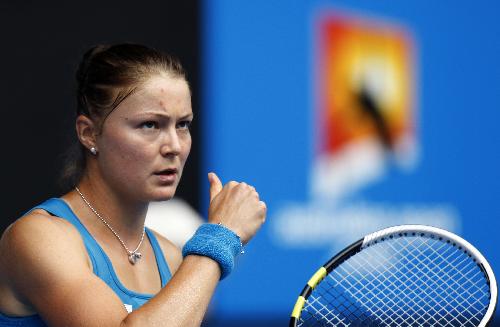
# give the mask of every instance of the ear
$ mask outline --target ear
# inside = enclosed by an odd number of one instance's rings
[[[76,120],[76,128],[77,136],[80,142],[88,149],[93,148],[91,147],[96,147],[96,143],[97,127],[95,123],[88,117],[84,115],[79,115]]]

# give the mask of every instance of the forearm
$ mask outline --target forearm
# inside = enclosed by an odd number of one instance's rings
[[[124,327],[147,326],[180,326],[184,327],[191,326],[200,326],[202,320],[220,277],[220,269],[218,263],[209,258],[201,256],[188,255],[170,281],[159,293],[140,308],[128,315],[121,325]]]

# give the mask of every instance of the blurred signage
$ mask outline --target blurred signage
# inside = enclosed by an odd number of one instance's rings
[[[384,160],[393,158],[399,166],[414,167],[416,162],[416,143],[413,92],[414,87],[413,66],[411,39],[400,29],[370,22],[334,17],[329,17],[320,22],[318,27],[317,80],[318,97],[317,106],[317,124],[320,128],[320,132],[317,136],[312,185],[315,195],[338,198],[351,192],[383,175]]]
[[[420,145],[417,130],[416,82],[415,73],[416,69],[413,37],[404,28],[376,19],[351,18],[334,14],[326,15],[322,14],[315,22],[314,89],[314,110],[315,114],[314,147],[309,183],[310,194],[308,203],[288,203],[281,206],[272,220],[280,244],[296,247],[332,246],[336,250],[352,242],[363,235],[383,227],[407,223],[432,225],[459,232],[461,224],[457,210],[450,204],[404,203],[393,201],[378,204],[362,193],[368,187],[383,181],[392,169],[410,174],[418,170]]]

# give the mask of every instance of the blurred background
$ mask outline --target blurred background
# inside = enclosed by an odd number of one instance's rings
[[[367,233],[389,226],[407,223],[420,223],[445,228],[464,237],[482,252],[499,275],[500,253],[496,238],[500,229],[500,199],[497,189],[500,185],[500,145],[499,120],[500,72],[499,3],[492,1],[319,1],[247,1],[221,0],[128,2],[87,0],[83,3],[0,2],[1,51],[2,159],[3,191],[0,226],[2,231],[25,211],[49,197],[61,195],[56,182],[65,148],[75,139],[73,123],[76,108],[74,74],[83,51],[97,43],[138,42],[178,55],[187,70],[193,94],[193,146],[175,202],[156,204],[151,211],[150,224],[179,236],[175,243],[180,245],[206,217],[208,198],[207,172],[216,171],[225,183],[230,180],[245,181],[254,185],[268,205],[268,221],[238,260],[236,271],[220,284],[207,314],[205,326],[286,326],[295,300],[308,278],[332,255]]]

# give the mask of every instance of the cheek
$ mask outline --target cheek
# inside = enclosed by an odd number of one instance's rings
[[[183,166],[186,161],[189,155],[191,148],[192,140],[190,134],[183,143],[182,146],[181,154],[180,154]]]
[[[145,168],[145,163],[152,159],[151,145],[133,138],[134,137],[124,137],[123,135],[120,137],[109,139],[105,144],[105,150],[106,158],[104,158],[108,166],[114,167],[115,169],[120,170],[120,173],[126,175],[130,175],[136,172],[141,172]]]

